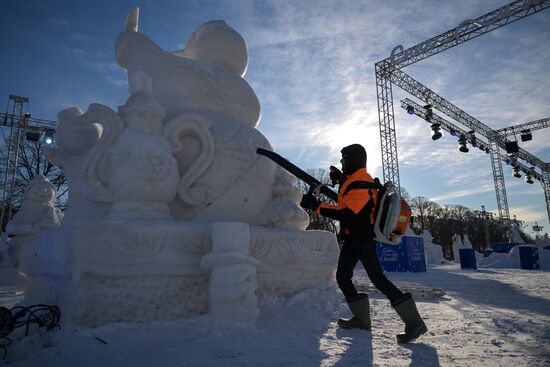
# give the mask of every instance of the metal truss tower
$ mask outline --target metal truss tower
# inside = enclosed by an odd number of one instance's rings
[[[518,0],[479,17],[475,19],[468,19],[462,22],[455,28],[407,49],[397,46],[392,52],[391,56],[375,64],[382,160],[384,180],[390,180],[400,187],[397,147],[392,91],[392,82],[400,87],[425,102],[432,104],[435,108],[448,107],[444,113],[458,120],[455,116],[451,116],[447,112],[457,112],[465,118],[461,123],[466,122],[466,126],[488,138],[496,190],[498,209],[502,219],[509,223],[510,219],[502,170],[502,164],[498,154],[498,147],[504,144],[506,138],[502,139],[499,134],[435,94],[399,69],[412,64],[508,24],[550,7],[550,0]],[[522,159],[529,158],[530,161],[537,161],[541,167],[547,170],[546,164],[527,152],[521,150]],[[437,96],[440,103],[439,107],[428,100]],[[431,96],[424,94],[428,91],[432,92]]]

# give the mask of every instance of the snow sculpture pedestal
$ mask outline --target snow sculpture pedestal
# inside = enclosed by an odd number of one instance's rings
[[[116,322],[147,322],[161,320],[184,319],[208,313],[209,305],[222,303],[210,298],[209,293],[223,281],[231,281],[237,276],[243,276],[245,281],[241,286],[247,287],[246,297],[251,297],[248,278],[242,264],[227,265],[237,267],[229,272],[229,278],[221,280],[217,274],[209,285],[210,271],[200,265],[204,258],[204,265],[215,264],[213,254],[225,251],[224,247],[239,245],[238,256],[243,256],[246,234],[236,235],[230,227],[248,228],[250,256],[258,260],[256,297],[260,300],[266,295],[289,296],[303,289],[315,287],[324,288],[334,286],[334,274],[338,253],[334,234],[322,231],[277,230],[240,223],[224,223],[192,222],[168,222],[108,221],[78,222],[71,235],[74,251],[58,243],[52,248],[47,239],[25,248],[25,268],[21,269],[27,278],[26,301],[59,305],[63,313],[63,322],[90,326]],[[224,312],[214,306],[211,310],[216,318]],[[224,271],[219,263],[214,269]],[[236,236],[234,240],[229,241],[230,236]]]

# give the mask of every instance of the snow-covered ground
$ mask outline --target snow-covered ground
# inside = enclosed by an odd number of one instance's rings
[[[22,331],[18,329],[10,336],[13,342],[8,348],[8,355],[4,363],[14,366],[272,366],[550,366],[550,272],[542,270],[523,270],[516,268],[482,268],[478,271],[462,270],[458,264],[433,266],[430,271],[421,273],[387,273],[395,282],[416,292],[419,309],[430,331],[414,343],[403,345],[395,343],[394,334],[401,331],[402,324],[386,299],[376,291],[371,292],[373,332],[337,329],[335,319],[351,315],[337,289],[304,292],[285,302],[278,299],[263,299],[256,330],[227,333],[210,331],[204,318],[182,321],[147,324],[118,324],[89,329],[64,328],[53,332],[38,332],[31,336],[18,338]],[[14,286],[5,282],[7,272],[3,270],[4,283],[0,282],[0,304],[10,307],[21,299],[14,295]],[[447,295],[420,297],[420,290],[426,288],[444,289]],[[357,271],[357,280],[362,288],[371,289],[364,271]]]

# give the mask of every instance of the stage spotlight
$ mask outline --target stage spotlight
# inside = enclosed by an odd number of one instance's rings
[[[468,132],[468,133],[470,137],[470,141],[471,145],[473,148],[477,148],[478,147],[477,140],[475,136],[475,134],[473,130],[472,130]]]
[[[456,132],[458,131],[452,130],[450,132],[451,136],[457,136],[458,133]]]
[[[442,137],[441,128],[440,124],[436,123],[434,123],[431,125],[432,133],[431,137],[433,141],[437,140]]]
[[[521,135],[520,135],[522,143],[523,142],[524,142],[532,140],[532,135],[530,129],[525,129],[527,130],[521,130]]]
[[[533,178],[530,173],[527,173],[525,177],[525,182],[529,184],[533,184],[534,183]]]
[[[25,139],[28,141],[36,142],[40,140],[42,136],[42,132],[40,130],[29,128],[31,129],[27,129],[25,133]]]
[[[411,115],[413,115],[415,111],[414,107],[410,105],[408,105],[407,108],[407,113]]]
[[[44,138],[44,142],[48,145],[52,145],[54,142],[55,141],[54,136],[55,131],[53,130],[46,130]]]
[[[458,142],[459,144],[459,151],[465,153],[469,152],[469,150],[467,146],[467,140],[465,136],[464,135],[460,135]]]
[[[424,106],[425,111],[426,109],[425,116],[425,120],[429,122],[430,122],[433,117],[432,105],[428,104]]]
[[[512,172],[514,177],[519,178],[521,178],[520,169],[520,168],[516,166],[514,167]]]
[[[490,148],[486,147],[485,149],[485,153],[488,154],[490,153]]]
[[[510,154],[515,153],[519,151],[519,147],[517,141],[508,141],[506,142],[505,143],[505,148],[507,153]]]

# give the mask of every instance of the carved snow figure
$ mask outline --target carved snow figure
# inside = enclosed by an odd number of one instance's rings
[[[57,191],[54,185],[43,175],[35,175],[25,190],[21,207],[6,226],[6,232],[18,236],[28,236],[33,235],[45,230],[55,228],[59,225],[63,215],[59,209],[54,207],[54,203],[56,199]]]
[[[115,49],[117,62],[131,74],[142,70],[152,78],[152,96],[166,109],[165,135],[169,140],[178,163],[181,179],[177,198],[171,205],[171,213],[176,219],[201,220],[214,218],[225,221],[239,221],[259,225],[273,225],[276,221],[284,228],[306,229],[305,212],[298,206],[293,182],[288,175],[276,180],[276,166],[255,154],[258,147],[271,149],[267,139],[256,129],[261,113],[260,104],[253,90],[243,78],[248,64],[248,54],[245,42],[240,35],[223,21],[210,21],[199,27],[192,35],[184,49],[173,53],[162,50],[146,36],[137,32],[137,10],[127,17],[126,27],[117,40]],[[285,205],[275,205],[271,202],[286,196],[295,200],[285,200]],[[275,181],[279,182],[275,193],[271,190]],[[288,192],[279,192],[283,186]]]
[[[119,115],[104,107],[108,124],[104,124],[104,131],[99,143],[94,146],[83,164],[86,173],[84,179],[85,188],[89,197],[94,200],[113,203],[111,210],[106,219],[133,219],[148,220],[152,219],[167,220],[171,219],[168,205],[176,196],[179,177],[176,160],[173,156],[168,142],[162,135],[162,120],[165,113],[163,107],[152,98],[151,91],[151,79],[144,72],[135,72],[129,75],[129,83],[132,94],[124,106],[119,107]]]
[[[214,327],[218,329],[248,328],[253,327],[259,312],[255,293],[257,285],[256,276],[256,267],[261,263],[250,255],[250,232],[248,224],[240,223],[213,223],[212,234],[212,252],[204,257],[201,262],[201,266],[211,270],[209,282],[209,307]]]
[[[102,126],[98,121],[97,114],[108,108],[97,104],[92,104],[87,112],[83,113],[79,107],[73,107],[63,110],[58,114],[59,124],[56,130],[56,148],[44,147],[44,153],[51,163],[62,168],[67,180],[68,192],[67,210],[61,227],[69,227],[73,225],[75,220],[80,220],[101,217],[108,210],[107,206],[86,199],[82,192],[82,160],[85,155],[100,138],[103,130]]]
[[[506,233],[506,237],[508,238],[508,242],[510,243],[514,243],[523,244],[525,243],[521,236],[519,232],[519,226],[516,222],[512,222],[511,227]]]
[[[456,234],[453,238],[453,243],[452,245],[454,260],[455,263],[460,263],[459,249],[463,248],[467,248],[464,244],[460,235]]]
[[[433,243],[433,238],[430,232],[425,229],[422,234],[424,245],[425,250],[427,257],[428,264],[438,264],[447,263],[447,260],[444,258],[441,246]]]
[[[296,179],[256,152],[257,148],[271,149],[269,142],[256,128],[260,118],[260,104],[253,90],[243,78],[248,64],[248,52],[243,38],[223,21],[206,22],[194,32],[184,49],[173,53],[162,50],[146,36],[137,32],[138,14],[137,9],[129,14],[124,31],[118,37],[115,50],[117,63],[127,71],[130,97],[117,111],[93,102],[84,114],[78,107],[61,111],[56,149],[48,152],[53,162],[62,166],[69,176],[70,201],[66,219],[59,228],[32,241],[23,272],[27,278],[25,301],[59,305],[66,323],[89,325],[138,320],[142,322],[188,318],[208,313],[222,328],[254,325],[262,297],[289,297],[305,288],[334,286],[334,272],[338,256],[338,246],[334,234],[323,231],[305,231],[309,218],[299,204],[301,196]],[[232,223],[226,233],[227,240],[218,240],[219,231],[227,222]],[[246,236],[239,230],[246,227]]]

